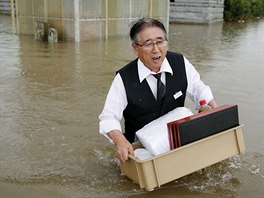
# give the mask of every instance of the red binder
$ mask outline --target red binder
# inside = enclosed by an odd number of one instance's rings
[[[238,109],[237,105],[228,105],[226,104],[210,110],[195,114],[191,116],[168,123],[167,124],[169,137],[170,147],[171,150],[195,141],[209,136],[220,132],[239,125],[238,114]]]

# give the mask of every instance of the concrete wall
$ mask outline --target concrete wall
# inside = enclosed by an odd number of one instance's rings
[[[12,15],[16,15],[17,29],[19,34],[35,34],[35,23],[38,21],[49,23],[53,28],[57,29],[59,40],[65,40],[82,41],[98,39],[107,39],[114,36],[127,35],[129,30],[129,24],[138,18],[143,17],[151,17],[160,18],[165,24],[168,30],[169,22],[184,23],[210,23],[223,21],[224,0],[14,0],[15,10]],[[0,0],[0,10],[1,14],[10,14],[10,3],[12,0]]]
[[[207,23],[211,23],[223,21],[224,4],[224,0],[174,0],[174,1],[170,3],[170,22],[183,23],[197,23],[202,24]]]
[[[128,35],[129,29],[129,24],[136,19],[142,17],[151,17],[160,18],[168,27],[169,23],[169,0],[16,0],[17,8],[17,19],[18,29],[20,34],[34,34],[34,25],[36,21],[46,22],[58,31],[59,40],[73,40],[77,42],[82,41],[98,39],[107,39],[113,36]]]

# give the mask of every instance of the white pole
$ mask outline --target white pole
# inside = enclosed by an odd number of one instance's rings
[[[80,20],[79,5],[79,0],[74,0],[74,12],[75,18],[74,22],[75,28],[75,42],[80,42],[80,22],[79,24]]]
[[[48,21],[48,15],[47,4],[47,0],[44,0],[44,22],[47,23]]]
[[[10,0],[10,4],[11,16],[13,19],[15,16],[14,5],[14,1],[12,0]]]
[[[18,0],[15,0],[16,10],[16,31],[18,35],[20,32],[20,30],[19,21],[20,23],[19,18],[19,14],[20,16],[19,9],[19,5],[20,7],[19,2]]]
[[[10,4],[11,18],[12,28],[14,35],[15,33],[15,14],[14,5],[14,1],[12,0],[10,0]]]
[[[108,38],[108,0],[105,0],[105,16],[106,14],[105,23],[105,39],[107,42]]]
[[[132,0],[130,0],[129,5],[129,14],[130,24],[132,21]]]
[[[153,9],[153,4],[152,0],[150,0],[150,5],[149,12],[149,16],[152,17],[153,13],[152,15]]]
[[[167,0],[167,5],[168,3],[167,8],[167,24],[166,22],[167,35],[169,35],[169,28],[170,14],[170,2],[171,1]]]

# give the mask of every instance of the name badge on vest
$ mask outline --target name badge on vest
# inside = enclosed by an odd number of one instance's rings
[[[181,91],[177,92],[173,95],[173,96],[175,100],[184,94],[182,94],[182,91]]]

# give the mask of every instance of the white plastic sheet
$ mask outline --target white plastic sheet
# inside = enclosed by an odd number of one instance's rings
[[[193,114],[190,109],[189,109],[185,107],[179,107],[175,109],[155,120],[154,120],[136,132],[136,134],[139,140],[146,149],[153,155],[157,155],[161,154],[170,150],[169,141],[168,131],[167,127],[167,123],[187,117],[193,115]]]

